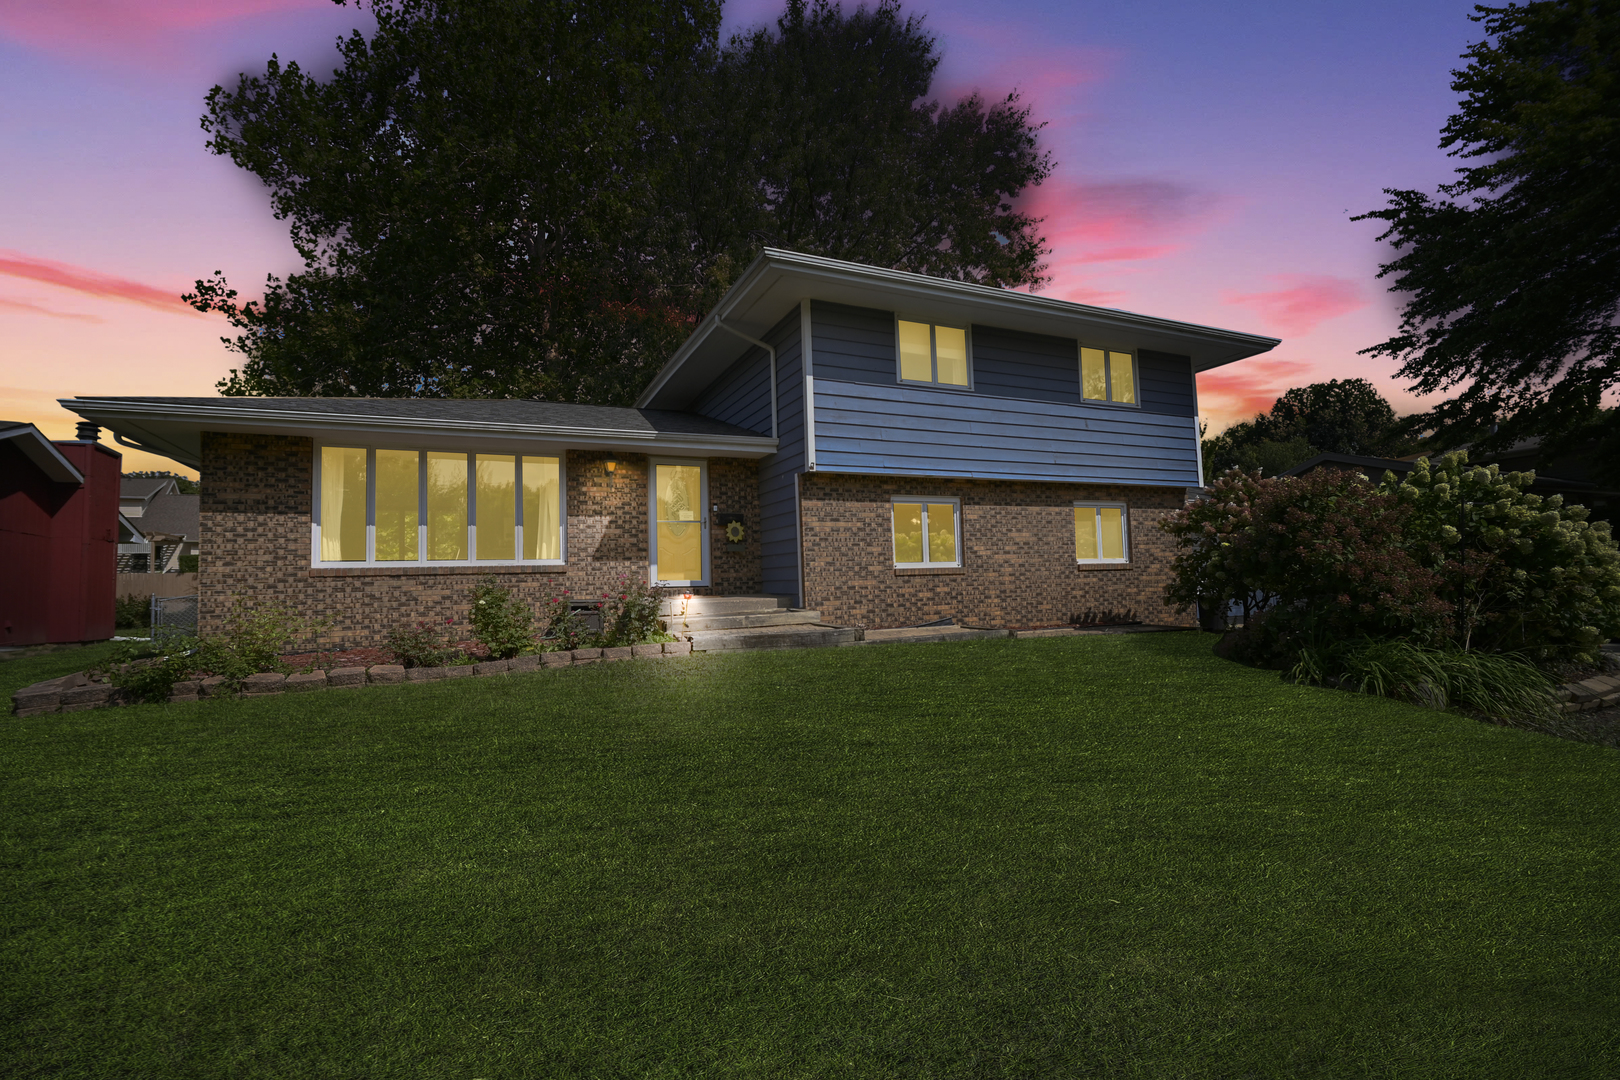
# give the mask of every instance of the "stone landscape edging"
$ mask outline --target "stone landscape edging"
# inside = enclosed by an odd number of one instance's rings
[[[394,663],[291,674],[258,673],[240,681],[239,689],[229,690],[232,681],[221,677],[177,681],[172,688],[168,702],[187,702],[224,697],[255,698],[328,689],[426,682],[450,678],[483,677],[638,658],[661,659],[692,654],[689,640],[621,647],[524,654],[509,660],[482,661],[471,664],[428,668],[408,668]],[[21,717],[126,705],[117,688],[107,682],[92,682],[86,672],[77,672],[20,689],[12,695],[12,714]]]

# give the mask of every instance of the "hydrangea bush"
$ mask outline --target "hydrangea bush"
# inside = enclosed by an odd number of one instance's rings
[[[1244,610],[1244,659],[1288,667],[1305,648],[1320,650],[1352,639],[1400,639],[1422,647],[1520,654],[1539,664],[1594,663],[1598,643],[1620,632],[1620,553],[1606,523],[1588,523],[1586,509],[1528,493],[1533,474],[1469,466],[1460,452],[1433,464],[1421,459],[1405,483],[1388,473],[1377,485],[1357,473],[1320,470],[1299,478],[1268,478],[1231,469],[1213,484],[1210,497],[1169,516],[1161,524],[1179,546],[1166,598],[1182,612],[1197,604],[1207,612],[1224,612],[1234,602]]]

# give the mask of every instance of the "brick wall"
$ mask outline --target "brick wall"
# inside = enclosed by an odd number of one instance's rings
[[[1194,625],[1191,616],[1178,616],[1162,602],[1174,542],[1153,523],[1184,503],[1185,489],[979,480],[924,480],[811,473],[802,478],[806,605],[819,610],[826,621],[875,629],[918,624],[952,616],[967,624],[997,627],[1027,627],[1128,619],[1162,625]],[[954,497],[961,499],[962,569],[954,571],[894,569],[892,561],[891,496]],[[1128,566],[1082,567],[1075,562],[1072,504],[1078,500],[1125,502],[1129,508],[1131,562]]]
[[[615,586],[621,574],[644,580],[648,567],[648,459],[643,455],[568,450],[565,460],[567,496],[566,568],[509,568],[311,569],[313,440],[304,438],[263,435],[204,433],[202,442],[204,483],[201,500],[200,630],[218,633],[236,595],[287,602],[303,615],[330,618],[334,625],[320,640],[326,647],[380,645],[391,629],[418,619],[452,616],[465,621],[468,591],[480,575],[490,572],[533,606],[566,588],[575,596],[594,596]],[[757,463],[747,459],[709,459],[710,500],[723,512],[743,514],[749,538],[742,551],[729,551],[720,530],[711,528],[712,587],[691,590],[696,593],[740,594],[761,592]],[[620,464],[611,476],[602,464],[611,457]]]

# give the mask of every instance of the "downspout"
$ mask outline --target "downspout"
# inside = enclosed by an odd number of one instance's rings
[[[777,361],[775,349],[766,342],[752,337],[726,324],[716,316],[715,322],[719,327],[746,341],[767,351],[770,362],[771,437],[778,438],[777,403]]]

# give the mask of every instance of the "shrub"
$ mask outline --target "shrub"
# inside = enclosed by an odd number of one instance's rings
[[[279,601],[255,606],[239,595],[234,598],[223,633],[202,639],[199,655],[202,670],[234,679],[243,678],[254,673],[286,670],[280,656],[294,651],[294,644],[308,641],[330,626],[330,619],[310,619],[299,616],[295,609]]]
[[[1289,676],[1299,681],[1336,682],[1347,689],[1410,701],[1438,709],[1459,708],[1497,720],[1547,720],[1556,717],[1553,681],[1520,655],[1471,652],[1452,645],[1427,649],[1402,640],[1364,640],[1323,650],[1304,649]]]
[[[542,618],[545,624],[544,635],[546,646],[553,651],[565,651],[588,646],[595,636],[577,611],[573,608],[571,593],[565,589],[559,594],[553,594],[542,607]]]
[[[486,575],[473,588],[470,595],[471,605],[470,620],[475,638],[486,648],[493,659],[508,659],[533,646],[533,613],[507,589],[499,584],[493,575]]]
[[[175,683],[191,676],[197,669],[200,642],[197,638],[175,635],[158,642],[120,642],[105,662],[91,673],[104,676],[119,690],[124,698],[133,701],[163,702],[168,699]]]
[[[642,644],[661,634],[664,629],[658,617],[663,597],[662,592],[639,579],[633,581],[626,575],[621,575],[618,593],[604,594],[597,606],[602,619],[602,646],[607,647]]]
[[[199,570],[199,555],[195,554],[183,554],[178,557],[178,570],[182,573],[197,573]]]
[[[1305,648],[1321,651],[1330,641],[1398,637],[1420,647],[1521,654],[1535,664],[1594,663],[1599,642],[1620,632],[1620,554],[1605,523],[1588,524],[1586,509],[1525,493],[1532,474],[1501,474],[1497,467],[1466,469],[1466,455],[1454,454],[1435,467],[1420,459],[1406,483],[1388,474],[1378,486],[1358,474],[1321,470],[1299,478],[1268,479],[1231,470],[1213,485],[1210,498],[1168,516],[1161,525],[1179,544],[1166,599],[1185,612],[1194,602],[1219,611],[1237,601],[1246,615],[1237,655],[1252,662],[1290,666]]]
[[[452,618],[446,618],[443,622],[419,621],[414,626],[392,630],[386,644],[398,663],[408,668],[454,666],[466,662],[466,655],[449,635],[447,628],[455,623]]]
[[[115,627],[149,627],[151,615],[150,598],[129,594],[115,599]]]
[[[1601,642],[1620,633],[1620,553],[1607,522],[1588,522],[1589,511],[1581,505],[1565,506],[1561,496],[1541,497],[1528,492],[1534,473],[1502,473],[1497,465],[1468,467],[1466,453],[1453,453],[1434,464],[1421,458],[1403,483],[1387,475],[1379,490],[1398,498],[1409,509],[1412,530],[1431,541],[1411,553],[1439,577],[1438,595],[1455,608],[1453,639],[1463,649],[1522,653],[1537,663],[1595,664]]]

